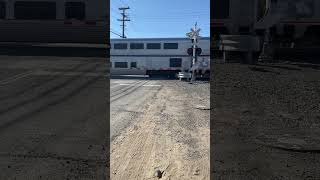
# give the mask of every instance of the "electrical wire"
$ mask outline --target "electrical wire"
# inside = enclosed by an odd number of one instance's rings
[[[121,37],[123,36],[119,34],[121,33],[114,32],[114,31],[110,29],[110,32],[120,37]]]

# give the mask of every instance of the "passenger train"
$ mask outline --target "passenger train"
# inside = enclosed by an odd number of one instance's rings
[[[263,39],[266,31],[269,30],[270,35],[274,42],[281,44],[287,44],[293,42],[298,46],[304,47],[309,46],[320,46],[320,13],[318,13],[320,8],[320,0],[261,0],[257,1],[249,0],[251,1],[228,0],[220,1],[222,0],[213,0],[213,16],[211,24],[213,36],[226,35],[246,35],[254,33]]]
[[[109,2],[105,0],[26,0],[0,0],[0,42],[29,42],[52,43],[82,43],[103,44],[107,43],[108,32],[107,29],[108,24],[107,9],[109,9]]]
[[[164,75],[173,76],[179,72],[189,72],[192,65],[192,57],[186,52],[192,45],[191,39],[185,38],[134,38],[132,39],[111,39],[110,46],[111,67],[110,69],[111,75],[147,75],[151,76],[156,75]],[[207,67],[203,73],[209,73],[210,51],[210,37],[203,37],[198,42],[198,47],[202,49],[202,53],[197,58],[197,62],[204,62]]]

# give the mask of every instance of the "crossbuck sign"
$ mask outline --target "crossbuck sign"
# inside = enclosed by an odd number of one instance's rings
[[[195,24],[195,27],[190,30],[192,31],[186,34],[190,39],[196,40],[200,37],[199,34],[199,33],[201,29],[199,29],[201,28],[197,29],[197,24]]]

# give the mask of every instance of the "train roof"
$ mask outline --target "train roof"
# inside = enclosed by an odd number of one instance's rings
[[[124,39],[116,38],[114,39],[109,39],[112,41],[156,41],[171,40],[169,41],[174,40],[178,41],[181,40],[191,40],[188,38],[126,38]],[[201,37],[200,40],[202,39],[203,40],[210,40],[210,37]]]

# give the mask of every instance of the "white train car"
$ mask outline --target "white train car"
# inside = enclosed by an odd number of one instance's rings
[[[108,22],[107,11],[109,8],[109,2],[105,0],[0,0],[0,42],[30,42],[53,43],[83,43],[102,44],[107,43],[108,32],[107,29]]]
[[[141,39],[135,38],[133,39],[111,39],[111,47],[110,52],[111,62],[111,66],[110,70],[112,75],[150,75],[148,76],[157,75],[164,75],[173,76],[177,73],[183,71],[190,71],[192,61],[192,57],[188,55],[187,50],[192,47],[191,40],[187,38],[143,38]],[[210,61],[210,38],[204,37],[199,40],[198,45],[202,50],[201,55],[197,58],[201,61]]]

